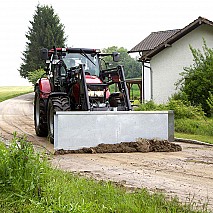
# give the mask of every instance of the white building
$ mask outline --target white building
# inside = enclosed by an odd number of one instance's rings
[[[138,52],[141,54],[140,60],[143,64],[142,69],[142,88],[143,100],[152,100],[157,103],[164,103],[168,101],[168,98],[176,92],[177,92],[175,84],[181,77],[180,74],[182,72],[184,67],[188,67],[193,64],[193,57],[189,45],[190,45],[194,48],[202,50],[203,43],[203,39],[205,40],[209,48],[213,48],[213,22],[201,17],[197,19],[182,29],[171,30],[165,31],[156,32],[152,33],[142,41],[129,51],[129,53]]]

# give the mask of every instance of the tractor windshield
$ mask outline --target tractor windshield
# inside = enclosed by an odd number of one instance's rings
[[[90,73],[92,75],[100,76],[99,75],[99,64],[98,57],[97,55],[89,54],[84,54],[86,55],[79,53],[69,53],[65,55],[67,56],[63,56],[62,58],[66,65],[69,70],[72,67],[78,66],[80,64],[84,64],[85,66],[85,72]]]

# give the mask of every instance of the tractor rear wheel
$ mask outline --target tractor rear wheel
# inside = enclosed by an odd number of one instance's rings
[[[47,119],[48,133],[49,139],[52,144],[54,144],[54,115],[56,112],[57,111],[69,111],[71,110],[69,100],[70,99],[66,96],[56,96],[54,97],[50,97],[48,102],[48,106]]]
[[[37,137],[38,136],[42,137],[46,137],[48,134],[48,130],[46,121],[47,117],[46,112],[46,107],[47,99],[42,99],[40,96],[39,91],[37,88],[35,92],[34,105],[34,124]]]

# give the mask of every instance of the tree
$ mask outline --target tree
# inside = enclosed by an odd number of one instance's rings
[[[55,14],[54,9],[50,6],[43,6],[37,5],[35,12],[33,16],[33,21],[30,21],[31,26],[25,36],[29,40],[26,44],[26,49],[23,53],[23,59],[22,57],[23,62],[20,67],[19,72],[22,77],[27,78],[28,76],[28,72],[40,69],[44,65],[40,57],[40,51],[42,47],[50,49],[54,46],[59,46],[64,47],[66,39],[64,31],[64,26],[61,22],[57,14]]]
[[[102,50],[103,53],[107,53],[118,52],[120,53],[120,59],[119,64],[124,66],[125,72],[125,77],[128,78],[132,78],[141,77],[141,63],[139,62],[135,59],[128,55],[127,51],[128,50],[123,47],[118,48],[117,46],[111,46],[113,47],[109,47]],[[105,57],[104,60],[105,62],[110,64],[113,66],[117,66],[117,64],[116,62],[112,62],[112,58],[110,57]]]
[[[181,73],[182,78],[180,80],[176,85],[180,86],[180,91],[185,94],[192,105],[196,106],[201,105],[204,111],[207,115],[210,115],[210,107],[207,101],[210,97],[210,94],[213,94],[213,49],[208,48],[206,43],[204,39],[203,44],[204,42],[202,49],[204,50],[194,49],[191,45],[190,47],[193,57],[193,65],[184,68],[184,72]]]

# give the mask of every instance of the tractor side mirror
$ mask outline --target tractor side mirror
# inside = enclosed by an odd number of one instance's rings
[[[43,60],[47,60],[48,58],[48,49],[46,48],[42,48],[41,51],[41,59]]]
[[[120,58],[120,54],[117,52],[113,52],[112,54],[113,60],[114,62],[118,62]]]

